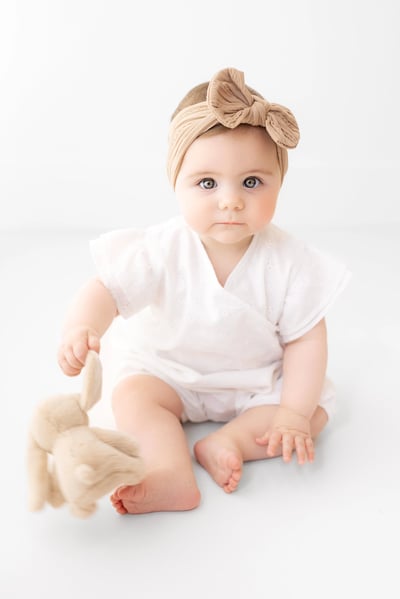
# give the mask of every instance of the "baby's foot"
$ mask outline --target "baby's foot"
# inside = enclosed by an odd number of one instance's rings
[[[238,450],[230,444],[228,440],[223,437],[219,437],[217,433],[206,437],[195,444],[194,450],[196,458],[212,477],[218,485],[222,487],[225,492],[230,493],[236,489],[239,483],[242,473],[242,468],[243,460]]]
[[[154,472],[148,475],[146,479],[137,485],[131,486],[122,486],[116,489],[110,498],[111,502],[116,510],[120,514],[138,514],[163,511],[183,511],[193,509],[199,505],[200,499],[200,494],[196,485],[182,481],[176,480],[176,473],[164,472]]]

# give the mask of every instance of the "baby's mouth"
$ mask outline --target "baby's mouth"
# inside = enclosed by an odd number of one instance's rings
[[[222,225],[227,225],[238,226],[242,225],[245,223],[234,221],[224,221],[216,223]]]

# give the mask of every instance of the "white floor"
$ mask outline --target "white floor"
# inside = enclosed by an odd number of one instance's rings
[[[398,572],[400,527],[399,373],[400,367],[400,225],[377,229],[298,230],[294,232],[344,260],[353,272],[352,282],[329,315],[330,345],[329,375],[336,381],[339,399],[338,415],[318,440],[316,463],[311,466],[284,465],[280,459],[247,464],[239,491],[229,496],[224,494],[199,467],[195,466],[202,494],[202,505],[195,511],[184,513],[159,513],[140,516],[116,516],[105,497],[95,515],[85,522],[73,518],[65,509],[28,513],[26,507],[25,457],[26,429],[31,411],[40,398],[56,391],[79,390],[79,380],[63,378],[54,360],[61,320],[71,295],[92,271],[87,244],[93,233],[32,233],[0,234],[1,371],[0,398],[3,408],[1,443],[2,460],[0,594],[1,598],[59,599],[108,598],[113,596],[183,598],[303,598],[372,597],[399,598],[400,584]],[[191,444],[215,424],[189,425],[186,430]]]

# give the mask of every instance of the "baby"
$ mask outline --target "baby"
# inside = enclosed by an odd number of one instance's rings
[[[68,312],[58,358],[65,375],[76,376],[84,365],[88,350],[100,351],[100,338],[119,314],[126,320],[135,315],[141,323],[122,356],[112,400],[117,428],[137,438],[148,474],[141,484],[117,488],[110,499],[119,514],[192,509],[199,505],[200,495],[182,422],[221,421],[221,427],[194,444],[195,457],[227,494],[238,489],[244,462],[279,456],[287,463],[294,452],[300,465],[314,459],[314,440],[326,425],[335,403],[334,391],[326,376],[327,354],[326,312],[346,284],[350,274],[344,266],[295,239],[271,223],[287,165],[287,148],[296,147],[300,135],[294,115],[285,107],[270,103],[245,84],[243,73],[230,67],[217,73],[210,82],[193,88],[179,105],[172,118],[169,141],[168,174],[181,209],[181,216],[145,229],[124,229],[105,234],[91,244],[98,275],[81,289]]]

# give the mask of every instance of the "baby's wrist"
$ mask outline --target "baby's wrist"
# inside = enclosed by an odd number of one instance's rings
[[[78,325],[65,328],[61,335],[60,344],[60,351],[62,352],[68,349],[72,349],[73,353],[78,356],[84,361],[86,358],[86,354],[89,349],[92,349],[99,352],[100,348],[100,335],[94,328],[86,325]]]
[[[283,405],[280,405],[275,416],[274,421],[274,426],[280,426],[280,424],[286,425],[290,422],[290,427],[295,429],[302,430],[309,429],[310,423],[310,419],[303,414],[294,410]]]
[[[91,326],[83,324],[77,324],[75,325],[69,325],[64,328],[62,332],[62,339],[68,339],[81,336],[95,335],[99,337],[99,335],[95,328]]]

